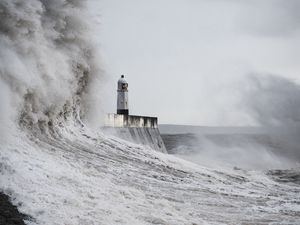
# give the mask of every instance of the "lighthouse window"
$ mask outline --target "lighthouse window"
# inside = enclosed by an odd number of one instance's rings
[[[122,88],[123,90],[127,90],[128,86],[127,82],[126,84],[125,82],[123,85],[122,83]]]

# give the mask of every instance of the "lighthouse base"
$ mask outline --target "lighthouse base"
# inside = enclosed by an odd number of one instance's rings
[[[160,134],[157,123],[157,118],[155,117],[133,116],[131,115],[117,114],[107,114],[105,121],[104,132],[117,136],[125,140],[151,147],[153,149],[160,152],[167,153],[165,146]]]

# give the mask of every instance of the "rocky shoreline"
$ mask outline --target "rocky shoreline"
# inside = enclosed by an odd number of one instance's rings
[[[27,216],[19,212],[16,206],[15,206],[10,202],[10,198],[6,195],[2,193],[0,193],[0,225],[25,225],[24,220],[25,218],[26,220]]]

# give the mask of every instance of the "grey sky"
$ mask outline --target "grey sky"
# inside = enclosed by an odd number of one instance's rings
[[[129,101],[131,114],[158,116],[161,123],[191,124],[198,125],[254,125],[260,123],[246,107],[241,107],[245,99],[243,89],[247,87],[249,74],[255,73],[258,77],[267,74],[274,74],[293,81],[299,83],[300,60],[300,1],[294,0],[255,0],[251,1],[219,0],[121,0],[91,0],[92,19],[97,22],[95,32],[102,54],[101,62],[105,72],[109,77],[106,87],[107,101],[105,105],[108,112],[115,111],[116,101],[116,82],[121,74],[125,74],[129,85]],[[253,96],[254,100],[260,96]]]

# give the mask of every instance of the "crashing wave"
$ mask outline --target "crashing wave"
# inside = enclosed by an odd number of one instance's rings
[[[81,123],[81,118],[85,112],[82,99],[89,95],[89,86],[98,71],[94,50],[89,35],[90,31],[86,13],[85,1],[71,0],[55,0],[51,1],[35,0],[26,1],[18,0],[2,0],[0,4],[0,73],[1,81],[8,85],[11,93],[6,93],[8,97],[13,98],[18,104],[14,106],[18,112],[19,125],[33,132],[51,133],[65,121],[69,120]]]

